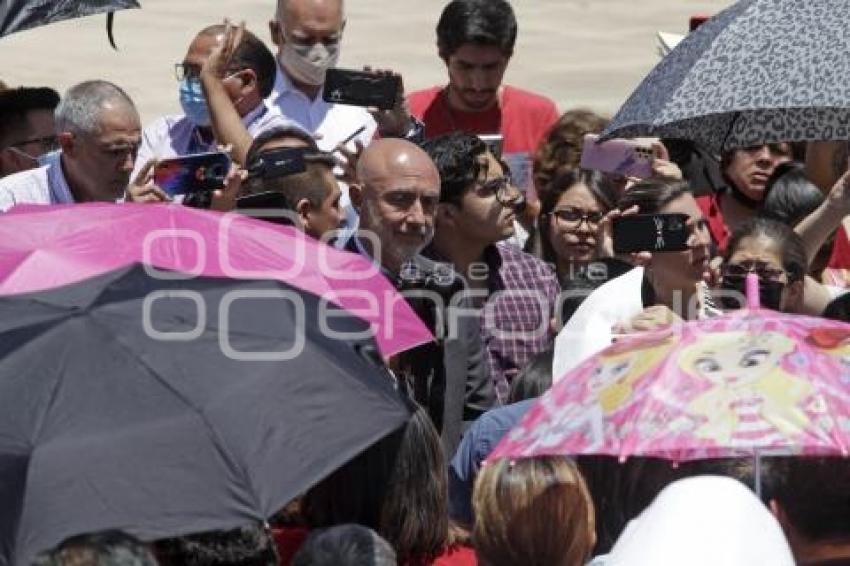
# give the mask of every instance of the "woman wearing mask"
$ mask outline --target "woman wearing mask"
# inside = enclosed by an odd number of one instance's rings
[[[788,226],[775,220],[757,218],[744,223],[730,238],[724,256],[720,289],[717,294],[724,309],[736,309],[742,306],[746,275],[753,272],[759,277],[759,291],[761,307],[788,313],[802,313],[803,307],[806,267],[808,263],[804,244],[798,235]]]
[[[657,180],[639,182],[631,188],[618,203],[620,211],[644,214],[673,213],[686,215],[689,232],[686,251],[640,254],[643,267],[635,267],[623,275],[605,283],[590,294],[557,337],[553,365],[553,377],[556,381],[570,369],[611,344],[618,334],[650,329],[669,323],[678,318],[693,319],[718,313],[711,301],[705,281],[709,278],[710,238],[704,217],[685,183]]]

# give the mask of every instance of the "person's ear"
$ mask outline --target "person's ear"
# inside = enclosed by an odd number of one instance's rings
[[[245,69],[236,74],[236,78],[241,82],[240,92],[242,96],[246,96],[258,88],[258,80],[256,72],[252,69]]]
[[[302,229],[306,232],[308,231],[310,222],[310,215],[312,211],[312,207],[308,199],[302,198],[295,204],[294,210],[299,220]]]
[[[76,140],[74,134],[67,132],[62,132],[57,135],[57,140],[61,150],[63,154],[71,156],[75,155],[76,145]]]
[[[279,47],[283,45],[284,41],[282,37],[281,31],[280,24],[276,19],[269,20],[269,28],[271,39],[273,44]]]
[[[350,184],[349,187],[349,197],[353,208],[360,214],[363,201],[363,190],[360,184]]]
[[[458,207],[451,203],[439,203],[437,207],[436,216],[435,221],[442,223],[453,223],[459,213]]]

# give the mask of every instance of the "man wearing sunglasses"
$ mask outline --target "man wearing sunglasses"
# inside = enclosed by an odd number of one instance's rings
[[[500,400],[504,401],[507,397],[511,380],[536,354],[552,346],[553,342],[550,326],[560,289],[555,272],[542,261],[502,241],[514,234],[515,215],[523,210],[523,196],[511,183],[506,165],[498,160],[479,138],[470,134],[454,133],[429,140],[424,147],[436,164],[441,180],[440,203],[437,209],[434,240],[426,254],[434,259],[448,262],[467,279],[476,307],[481,308],[480,327],[490,372]]]
[[[0,212],[18,204],[56,204],[98,201],[113,202],[125,196],[141,136],[141,128],[138,114],[132,101],[124,91],[114,84],[104,81],[88,81],[72,87],[66,92],[55,112],[55,132],[61,151],[48,154],[41,167],[13,174],[0,180]]]
[[[57,144],[53,113],[59,102],[59,95],[54,89],[46,87],[21,87],[0,92],[0,177],[38,167],[42,156],[56,149]]]
[[[219,142],[214,135],[210,110],[202,86],[200,77],[201,69],[210,54],[223,38],[226,27],[220,24],[210,26],[199,32],[190,45],[183,61],[175,65],[175,77],[180,85],[177,91],[183,114],[160,117],[145,129],[134,171],[134,178],[151,159],[162,159],[217,150]],[[253,34],[246,30],[235,49],[222,77],[222,83],[229,99],[252,138],[270,128],[291,126],[292,122],[282,117],[279,112],[266,106],[264,99],[271,93],[274,83],[276,68],[274,57],[265,45]],[[233,155],[238,160],[243,160],[244,156]]]

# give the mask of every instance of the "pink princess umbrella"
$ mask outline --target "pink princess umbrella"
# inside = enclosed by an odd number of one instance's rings
[[[712,319],[677,324],[665,330],[639,335],[612,345],[568,373],[545,394],[495,449],[489,459],[530,457],[542,455],[609,455],[624,459],[630,456],[660,457],[676,461],[755,456],[758,479],[759,455],[847,455],[850,444],[850,325],[818,318],[783,314],[758,307],[757,278],[753,273],[748,276],[748,309]]]
[[[371,323],[378,346],[386,357],[433,340],[431,333],[375,265],[357,254],[337,250],[313,239],[292,227],[281,226],[235,214],[223,214],[175,205],[98,204],[47,206],[18,206],[0,217],[0,295],[27,293],[74,283],[139,262],[166,279],[181,276],[213,276],[240,279],[276,279],[323,298]]]

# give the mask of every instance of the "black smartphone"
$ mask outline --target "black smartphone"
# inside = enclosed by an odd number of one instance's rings
[[[666,252],[683,251],[688,249],[688,240],[691,232],[687,223],[689,217],[684,214],[637,214],[613,219],[613,235],[614,253],[621,254],[646,251],[651,252]]]
[[[377,75],[369,72],[332,68],[327,70],[323,93],[323,98],[326,102],[349,105],[368,107],[376,107],[382,110],[389,110],[395,106],[401,87],[400,77],[392,75]]]
[[[250,176],[268,179],[277,178],[305,172],[306,170],[305,154],[311,150],[311,148],[305,147],[296,147],[292,148],[280,148],[268,150],[261,152],[253,162],[249,164],[248,169]]]
[[[154,180],[156,185],[171,196],[185,195],[200,192],[211,192],[222,187],[231,165],[231,161],[228,155],[222,152],[205,153],[189,155],[162,160],[156,164],[154,172]]]

